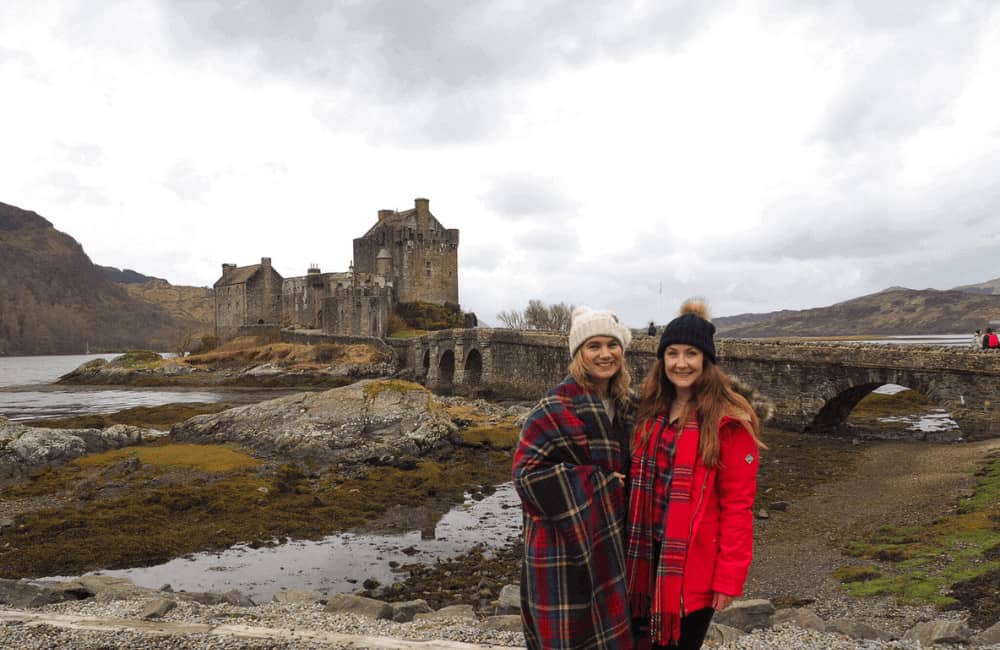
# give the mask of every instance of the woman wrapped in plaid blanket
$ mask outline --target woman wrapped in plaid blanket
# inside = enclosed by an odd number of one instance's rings
[[[752,558],[752,512],[761,443],[759,418],[750,403],[733,388],[732,380],[717,366],[713,326],[708,320],[707,305],[698,299],[684,303],[679,317],[667,324],[658,346],[657,357],[641,387],[630,472],[626,571],[631,613],[636,619],[637,641],[639,647],[700,649],[714,612],[725,608],[742,591]]]
[[[632,335],[613,313],[581,307],[574,310],[569,339],[571,357],[570,376],[549,391],[527,417],[513,463],[513,479],[524,508],[524,556],[521,575],[521,609],[527,648],[566,649],[628,649],[634,647],[625,581],[624,519],[627,500],[626,483],[634,406],[630,391],[631,378],[623,357]]]

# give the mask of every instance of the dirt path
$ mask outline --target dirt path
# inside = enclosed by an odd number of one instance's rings
[[[839,585],[830,575],[836,567],[858,562],[838,551],[844,542],[883,525],[914,525],[925,524],[954,510],[959,497],[973,488],[975,479],[973,475],[987,454],[1000,448],[1000,439],[972,443],[944,444],[921,442],[866,442],[853,469],[828,482],[817,485],[812,495],[792,500],[786,512],[771,512],[769,519],[757,521],[755,536],[755,556],[745,593],[747,597],[768,598],[780,605],[807,603],[824,617],[837,616],[849,617],[855,612],[890,629],[905,625],[909,619],[928,615],[928,611],[896,606],[887,599],[852,600],[845,597]]]

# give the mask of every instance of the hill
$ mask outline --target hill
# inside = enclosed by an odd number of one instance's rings
[[[115,267],[97,265],[107,279],[113,282],[124,284],[143,283],[159,279],[153,277],[144,275],[131,269],[119,269]]]
[[[214,293],[210,287],[200,287],[173,285],[162,279],[150,278],[141,282],[124,282],[119,284],[131,298],[164,309],[176,322],[178,327],[185,333],[190,334],[195,339],[214,332]]]
[[[965,285],[953,288],[954,291],[959,291],[967,293],[993,295],[1000,295],[1000,278],[996,278],[982,283],[970,285]]]
[[[78,242],[53,227],[51,223],[36,213],[0,202],[0,300],[0,354],[60,354],[93,351],[113,351],[134,348],[170,349],[188,325],[159,304],[132,296],[123,286],[109,280],[104,270],[93,264]]]
[[[729,337],[833,336],[938,334],[971,332],[984,326],[990,320],[1000,319],[1000,295],[967,292],[956,289],[946,291],[893,288],[826,307],[804,310],[775,312],[771,314],[747,314],[713,319],[720,334]]]

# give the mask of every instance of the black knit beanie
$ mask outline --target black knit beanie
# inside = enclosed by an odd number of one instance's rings
[[[666,348],[673,344],[686,344],[699,348],[708,359],[717,364],[714,340],[715,326],[704,317],[688,309],[689,303],[686,302],[681,311],[681,315],[671,321],[665,328],[660,340],[657,351],[657,358],[662,359]],[[708,314],[703,309],[703,302],[700,307],[693,310]]]

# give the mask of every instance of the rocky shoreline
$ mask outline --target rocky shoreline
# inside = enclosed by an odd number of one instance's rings
[[[88,576],[55,587],[26,580],[3,580],[0,616],[0,647],[77,648],[139,647],[158,648],[505,647],[523,644],[516,608],[518,545],[488,552],[478,549],[451,560],[397,567],[407,578],[391,585],[369,584],[353,595],[382,614],[333,611],[331,603],[348,600],[345,595],[284,591],[272,603],[254,604],[238,593],[204,594],[145,589],[105,576]],[[309,519],[328,517],[317,513],[392,471],[420,486],[408,499],[454,498],[442,491],[460,477],[443,473],[456,459],[455,450],[483,450],[509,473],[509,450],[526,407],[433,396],[416,384],[382,379],[322,392],[293,395],[196,417],[174,426],[169,435],[149,430],[51,430],[0,421],[6,464],[56,469],[85,454],[144,443],[198,444],[197,450],[242,447],[264,464],[247,475],[253,496],[258,520],[277,516],[283,505],[262,517],[263,508],[279,497],[302,502]],[[815,589],[812,575],[801,585],[780,571],[748,585],[747,599],[718,617],[710,647],[735,649],[820,648],[999,648],[1000,627],[970,629],[968,612],[898,605],[891,597],[853,599],[838,589]],[[817,483],[829,483],[834,493],[851,483],[855,462],[865,445],[771,433],[768,463],[762,467],[761,509],[773,506],[771,519],[758,522],[762,531],[774,530],[774,540],[789,539],[781,520],[796,521],[804,537],[815,531],[810,519],[793,514]],[[216,481],[208,474],[158,475],[151,460],[123,459],[102,467],[97,476],[113,479],[113,490],[71,477],[65,485],[89,484],[89,490],[6,498],[1,505],[33,510],[46,507],[85,508],[146,487],[152,479],[170,489],[178,479],[185,485]],[[7,540],[17,513],[0,511],[0,561],[10,564],[18,553]],[[243,532],[219,527],[213,545],[248,539]],[[194,509],[173,501],[174,518],[206,506],[200,492]],[[10,572],[5,575],[75,575],[79,572]],[[828,494],[812,497],[821,521]],[[352,517],[373,504],[356,502],[347,507]],[[474,465],[467,466],[463,480],[475,482]],[[878,478],[886,460],[880,458],[873,473]],[[31,549],[34,541],[24,538],[22,549]],[[337,475],[326,476],[324,468],[336,468]],[[795,560],[809,562],[808,554]]]
[[[272,603],[256,605],[235,591],[222,594],[173,592],[167,584],[159,590],[140,589],[124,579],[91,576],[60,583],[0,580],[0,600],[9,608],[0,610],[0,647],[93,649],[110,647],[247,649],[252,648],[458,648],[521,647],[524,643],[520,628],[517,585],[507,585],[489,607],[476,609],[469,605],[445,606],[434,610],[423,599],[389,602],[348,594],[325,596],[314,592],[284,591],[276,595]],[[813,608],[776,609],[768,600],[740,600],[715,617],[705,646],[733,650],[772,650],[796,648],[859,649],[1000,648],[1000,623],[985,631],[971,631],[959,615],[927,617],[919,608],[906,613],[919,619],[902,635],[892,635],[856,619],[841,617],[821,618]]]
[[[58,384],[73,385],[153,387],[333,388],[368,378],[388,377],[396,373],[397,369],[392,352],[371,344],[327,344],[313,345],[278,343],[262,343],[256,340],[236,340],[217,350],[198,355],[166,358],[156,352],[140,350],[127,352],[109,361],[101,358],[87,362],[59,378]]]

